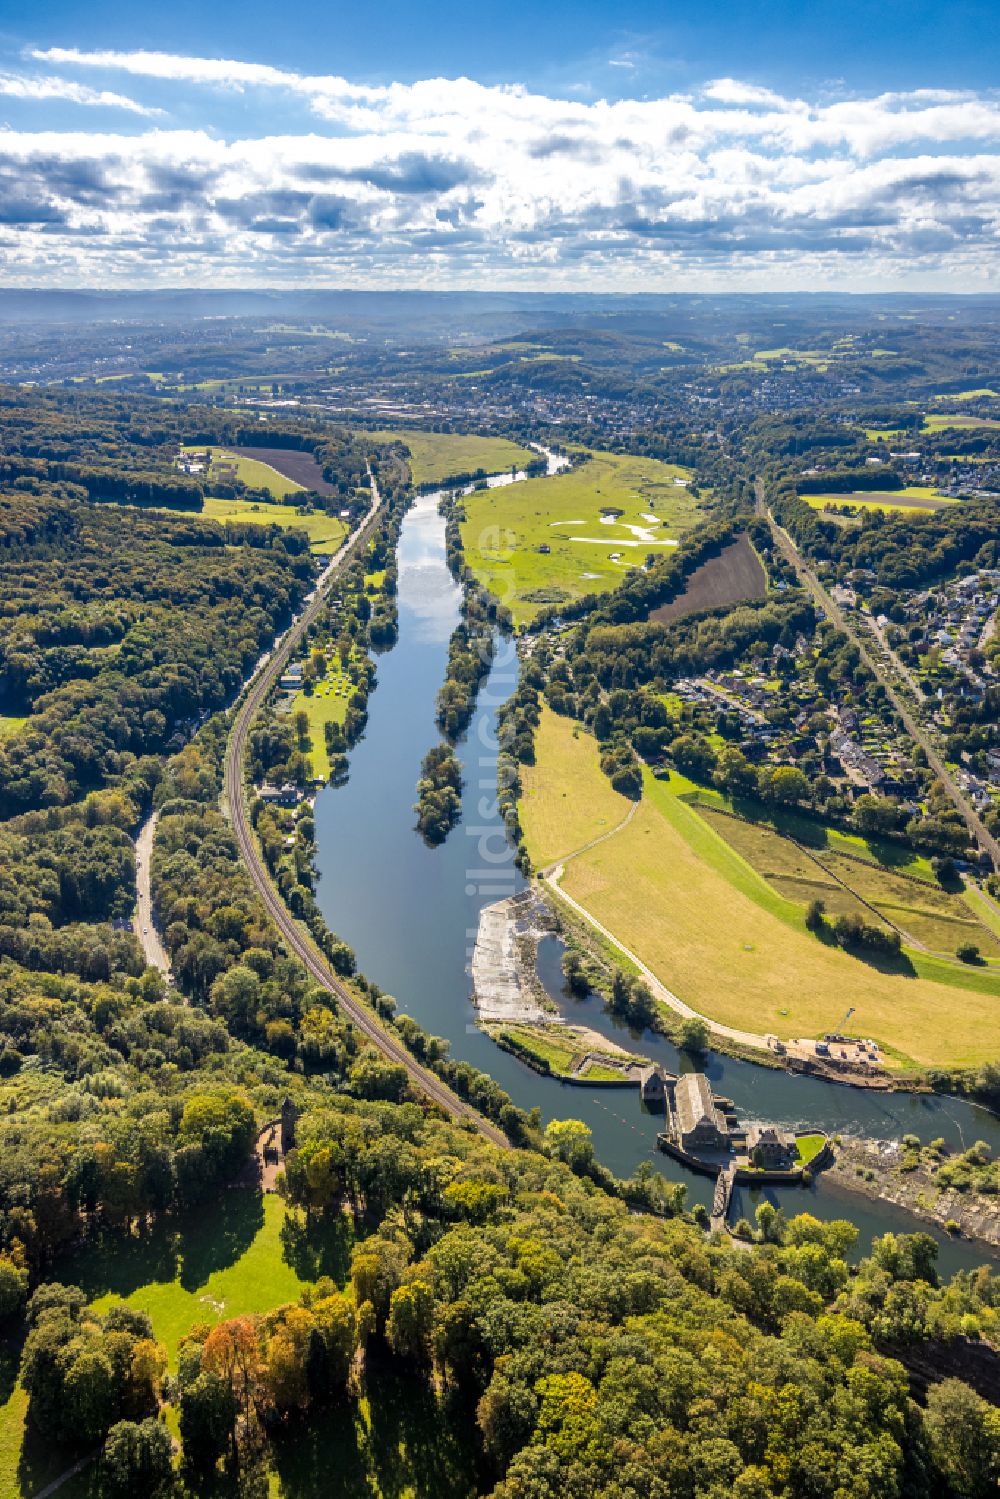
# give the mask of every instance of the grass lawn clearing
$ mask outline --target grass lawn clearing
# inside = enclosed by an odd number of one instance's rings
[[[276,524],[284,528],[303,530],[309,535],[312,553],[320,555],[331,554],[338,549],[346,533],[345,525],[339,518],[318,510],[300,513],[294,505],[206,497],[201,513],[203,517],[221,522],[238,522],[262,524]]]
[[[545,709],[535,736],[535,765],[521,767],[522,792],[519,807],[520,820],[534,864],[543,868],[613,829],[624,820],[631,805],[629,799],[614,790],[600,769],[593,739],[570,719]]]
[[[28,716],[0,715],[0,738],[10,737],[18,732],[28,721]]]
[[[562,887],[638,955],[673,992],[701,1013],[732,1026],[789,1038],[820,1035],[839,1024],[848,1005],[856,1006],[851,1029],[874,1038],[892,1053],[925,1064],[975,1064],[996,1057],[996,1019],[1000,977],[915,954],[904,955],[899,964],[878,966],[823,942],[805,929],[803,906],[782,896],[682,798],[696,788],[678,774],[664,783],[645,773],[643,801],[627,826],[566,865]],[[536,743],[537,765],[529,770],[533,797],[526,799],[524,825],[529,850],[538,864],[585,842],[586,820],[577,809],[599,769],[597,744],[585,734],[572,756],[559,750],[572,734],[572,725],[552,731],[555,715],[545,709]]]
[[[670,549],[701,514],[698,502],[686,492],[691,472],[653,459],[595,452],[577,469],[507,487],[475,492],[464,500],[467,518],[460,528],[466,559],[477,578],[511,608],[516,624],[532,619],[544,606],[614,589],[628,570],[643,565],[647,556]]]
[[[354,690],[354,684],[348,675],[339,671],[333,671],[308,694],[303,690],[298,692],[293,700],[289,711],[292,717],[301,710],[308,715],[310,747],[308,751],[314,775],[328,779],[331,774],[324,727],[327,722],[344,723],[349,696]]]
[[[826,1137],[822,1134],[809,1134],[796,1136],[796,1147],[797,1161],[800,1166],[807,1166],[813,1161],[823,1148],[826,1142]]]
[[[150,1314],[155,1336],[166,1345],[172,1366],[175,1362],[179,1341],[196,1322],[216,1323],[239,1315],[262,1313],[297,1299],[306,1282],[285,1259],[281,1232],[287,1215],[283,1202],[274,1194],[261,1195],[248,1189],[234,1189],[222,1194],[217,1205],[189,1224],[178,1246],[150,1244],[110,1236],[107,1246],[85,1251],[73,1260],[72,1279],[83,1286],[101,1311],[118,1298]]]
[[[538,454],[506,439],[472,434],[442,433],[418,430],[374,431],[372,436],[378,439],[402,441],[409,450],[412,482],[415,487],[431,484],[442,484],[450,478],[474,473],[481,469],[488,474],[504,472],[538,459]]]

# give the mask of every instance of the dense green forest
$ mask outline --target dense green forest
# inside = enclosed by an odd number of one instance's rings
[[[281,892],[339,972],[421,1059],[504,1128],[506,1151],[451,1123],[411,1091],[405,1069],[380,1057],[286,946],[244,868],[219,802],[228,710],[250,668],[312,587],[317,568],[301,535],[93,502],[82,470],[122,472],[125,496],[150,473],[165,476],[177,441],[237,441],[238,414],[65,389],[2,399],[10,466],[0,476],[0,1098],[0,1299],[8,1388],[24,1395],[27,1438],[64,1468],[89,1455],[91,1494],[258,1494],[308,1454],[314,1491],[497,1495],[497,1499],[926,1499],[994,1493],[1000,1470],[999,1287],[987,1269],[940,1282],[927,1235],[887,1235],[857,1264],[855,1228],[762,1208],[743,1243],[707,1236],[699,1215],[648,1165],[621,1183],[598,1162],[584,1125],[522,1113],[496,1083],[449,1053],[355,969],[354,955],[322,922],[311,891],[308,813],[291,840],[272,810],[254,806],[258,833]],[[813,607],[795,591],[666,630],[645,618],[749,521],[734,490],[733,509],[593,613],[567,659],[539,647],[501,718],[501,797],[515,843],[518,765],[530,762],[541,700],[594,725],[613,784],[634,791],[639,754],[670,753],[701,730],[651,706],[653,691],[705,660],[730,662],[754,639],[780,645],[814,629]],[[263,1312],[193,1316],[173,1346],[152,1317],[106,1292],[92,1270],[103,1255],[166,1285],[181,1274],[194,1226],[219,1221],[220,1255],[247,1248],[229,1241],[234,1186],[255,1192],[255,1143],[288,1099],[298,1123],[279,1183],[286,1215],[275,1253],[302,1284]],[[315,634],[355,653],[357,699],[335,752],[364,729],[369,653],[395,633],[394,546],[406,499],[396,452],[290,420],[283,440],[321,454],[328,480],[355,488],[369,456],[384,465],[391,505],[364,561],[344,573]],[[480,679],[489,603],[472,595],[451,652],[439,723],[449,738],[459,733]],[[132,930],[136,826],[153,807],[159,813],[150,878],[173,981],[146,965]],[[289,720],[265,713],[251,736],[250,772],[305,781],[303,754]],[[460,768],[449,743],[431,750],[420,796],[429,834],[448,823]],[[864,691],[854,663],[831,645],[834,675]],[[382,592],[368,599],[365,573],[385,573]]]

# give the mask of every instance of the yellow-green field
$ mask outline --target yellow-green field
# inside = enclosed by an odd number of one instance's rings
[[[660,783],[647,771],[642,802],[630,823],[566,865],[561,887],[638,955],[670,990],[701,1013],[730,1026],[789,1038],[820,1035],[838,1025],[849,1004],[855,1007],[851,1030],[875,1038],[892,1057],[921,1064],[962,1065],[997,1059],[997,1017],[1000,977],[911,952],[897,969],[877,967],[820,940],[804,928],[804,906],[781,895],[682,798],[696,788],[679,775]],[[545,711],[536,744],[536,765],[524,774],[530,793],[523,805],[525,836],[534,864],[543,865],[568,852],[576,839],[585,844],[590,829],[579,807],[599,770],[597,743],[583,735],[574,741],[572,722]]]
[[[699,505],[686,491],[691,472],[650,459],[593,452],[584,464],[568,472],[469,495],[465,502],[467,518],[461,528],[466,560],[475,575],[511,609],[516,624],[532,619],[546,604],[558,604],[592,593],[604,593],[616,587],[629,569],[642,565],[648,555],[668,551],[699,516]],[[621,515],[604,515],[605,510],[621,511]]]
[[[471,434],[439,433],[420,430],[399,430],[395,431],[378,431],[371,434],[374,438],[403,441],[410,452],[411,475],[414,486],[442,483],[455,476],[473,473],[481,469],[487,473],[507,472],[514,466],[521,467],[538,458],[538,454],[505,439]]]
[[[298,1298],[305,1282],[286,1258],[282,1232],[287,1212],[280,1198],[244,1189],[225,1192],[217,1209],[204,1214],[180,1235],[180,1255],[174,1260],[165,1243],[151,1244],[140,1236],[115,1235],[106,1247],[87,1248],[59,1270],[62,1280],[81,1284],[101,1310],[120,1298],[150,1315],[155,1337],[166,1345],[171,1367],[175,1366],[179,1340],[197,1323],[212,1323],[242,1315],[260,1314]],[[60,1474],[73,1457],[39,1448],[26,1429],[27,1395],[16,1382],[0,1409],[0,1499],[28,1499]],[[91,1469],[59,1486],[60,1499],[96,1498],[104,1492],[98,1470]],[[171,1278],[157,1278],[156,1267],[165,1263],[171,1266]],[[4,1356],[16,1362],[17,1349],[4,1349]]]
[[[895,870],[827,848],[810,851],[765,825],[747,822],[701,805],[697,810],[710,826],[776,890],[804,907],[813,899],[822,899],[828,915],[854,914],[871,923],[878,920],[901,931],[911,941],[950,958],[963,943],[973,942],[985,958],[1000,959],[1000,942],[960,893],[945,891],[936,880],[915,879]]]
[[[293,700],[290,711],[292,718],[301,710],[306,713],[309,721],[310,759],[314,775],[329,779],[330,765],[326,744],[324,725],[328,722],[343,722],[346,715],[347,701],[355,686],[345,673],[333,669],[323,681],[317,684],[312,693],[300,691]]]
[[[218,482],[226,482],[236,478],[251,488],[267,490],[275,499],[280,500],[286,496],[302,491],[303,486],[288,478],[266,463],[235,454],[221,447],[207,447],[196,445],[185,445],[181,451],[188,453],[208,453],[210,458],[209,479]]]
[[[119,1298],[150,1315],[155,1337],[165,1343],[172,1365],[176,1357],[179,1341],[196,1322],[214,1323],[242,1315],[258,1314],[298,1298],[305,1283],[285,1259],[280,1235],[287,1214],[282,1200],[272,1193],[261,1196],[246,1189],[227,1194],[236,1199],[239,1210],[247,1216],[251,1236],[239,1254],[201,1277],[183,1256],[170,1280],[151,1280],[122,1298],[111,1292],[95,1302],[100,1311]]]
[[[934,432],[951,429],[1000,429],[1000,420],[980,417],[960,415],[934,414],[924,417],[923,431]]]
[[[858,509],[872,509],[884,511],[903,511],[913,513],[928,513],[945,506],[959,504],[959,500],[941,495],[934,486],[911,485],[898,490],[888,491],[859,491],[801,496],[811,508],[821,510],[828,504],[842,505],[847,504]]]
[[[5,715],[0,715],[0,738],[10,737],[18,732],[28,721],[27,716]]]
[[[543,868],[617,827],[627,814],[632,803],[613,789],[600,769],[593,739],[570,719],[545,710],[535,736],[535,765],[521,767],[522,792],[519,804],[519,816],[534,865]]]
[[[294,505],[206,497],[201,514],[206,518],[224,522],[228,521],[263,524],[276,524],[285,528],[303,530],[308,534],[313,554],[331,554],[338,549],[346,533],[346,528],[341,520],[322,511],[299,512]]]

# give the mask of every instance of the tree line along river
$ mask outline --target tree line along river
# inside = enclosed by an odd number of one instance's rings
[[[613,1172],[629,1176],[640,1161],[650,1159],[668,1177],[685,1181],[689,1202],[711,1200],[712,1183],[655,1150],[662,1119],[642,1107],[637,1092],[571,1086],[533,1072],[494,1044],[476,1025],[468,971],[481,908],[524,887],[495,806],[496,774],[495,714],[516,685],[518,665],[513,641],[500,639],[468,733],[458,747],[465,778],[462,822],[439,847],[428,847],[415,830],[414,804],[422,757],[439,739],[434,703],[445,674],[449,639],[460,617],[461,592],[445,563],[445,521],[438,513],[439,492],[418,497],[405,518],[398,547],[399,640],[379,657],[377,687],[370,698],[367,732],[351,753],[348,784],[324,789],[316,800],[317,899],[330,928],[355,949],[359,967],[429,1032],[448,1038],[453,1054],[493,1076],[523,1110],[538,1106],[544,1118],[578,1117],[590,1127],[598,1156]],[[929,1095],[864,1091],[712,1054],[706,1069],[715,1089],[734,1100],[741,1119],[767,1120],[788,1127],[892,1139],[909,1132],[962,1149],[981,1138],[1000,1151],[1000,1119],[966,1101]],[[924,1228],[939,1240],[942,1271],[980,1264],[990,1255],[987,1248],[949,1239],[902,1210],[835,1186],[821,1175],[810,1188],[763,1189],[789,1213],[807,1210],[822,1218],[848,1217],[859,1226],[863,1250],[875,1234]],[[563,1012],[639,1050],[675,1073],[689,1065],[666,1039],[650,1032],[630,1039],[596,996],[576,1001],[562,993],[558,941],[546,938],[539,950],[539,976]],[[738,1188],[732,1214],[753,1214],[757,1192]],[[520,476],[500,475],[491,484],[513,483]]]

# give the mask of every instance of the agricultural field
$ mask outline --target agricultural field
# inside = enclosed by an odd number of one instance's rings
[[[425,485],[440,484],[455,476],[474,473],[481,469],[487,473],[503,472],[537,459],[539,455],[506,439],[472,434],[442,433],[418,430],[377,431],[371,434],[375,439],[403,441],[410,452],[410,466],[413,485],[418,488]]]
[[[287,477],[269,463],[258,458],[248,457],[236,450],[195,445],[187,445],[182,448],[182,452],[193,455],[209,455],[208,480],[221,483],[231,482],[236,478],[249,487],[268,491],[276,500],[280,500],[303,489],[305,486]]]
[[[882,491],[858,491],[836,494],[800,496],[812,509],[821,510],[827,505],[850,505],[858,509],[875,509],[883,511],[916,512],[935,511],[962,502],[947,496],[942,496],[933,486],[908,486],[898,490]]]
[[[677,545],[678,539],[699,518],[700,504],[687,493],[691,472],[655,460],[607,453],[592,453],[581,466],[560,474],[470,495],[465,502],[467,518],[461,527],[466,560],[475,575],[511,609],[516,625],[532,619],[543,607],[614,589],[627,571],[644,563],[646,557]]]
[[[682,593],[672,601],[651,612],[650,620],[664,624],[697,612],[723,607],[747,600],[765,598],[767,593],[767,577],[763,566],[745,533],[728,545],[716,556],[699,565],[691,574]]]
[[[279,448],[239,446],[231,449],[232,453],[245,462],[257,462],[276,471],[280,476],[291,484],[292,489],[303,488],[325,496],[336,493],[334,487],[324,478],[322,468],[312,453],[293,449]]]
[[[518,812],[534,865],[543,868],[607,833],[621,823],[632,805],[627,798],[614,790],[600,769],[593,739],[570,719],[545,710],[535,736],[535,764],[520,767],[522,790]]]
[[[975,416],[940,414],[930,414],[925,417],[923,427],[924,432],[934,432],[953,429],[1000,429],[1000,420]]]
[[[319,555],[327,555],[337,551],[347,532],[345,525],[339,518],[317,510],[311,510],[304,513],[292,505],[212,497],[206,497],[201,514],[206,518],[224,522],[239,522],[263,524],[276,524],[285,528],[303,530],[309,535],[312,553]]]
[[[803,905],[780,894],[683,797],[697,788],[676,773],[665,783],[645,773],[643,799],[627,824],[566,865],[561,887],[644,961],[668,988],[702,1014],[734,1027],[791,1038],[820,1035],[839,1024],[848,1005],[856,1007],[851,1027],[876,1039],[892,1059],[924,1065],[975,1064],[995,1057],[996,1005],[1000,992],[1000,976],[910,951],[894,962],[865,961],[817,938],[805,929]],[[554,727],[555,715],[545,711],[536,742],[536,765],[525,775],[532,793],[525,801],[523,820],[528,847],[536,866],[565,854],[582,830],[578,806],[592,777],[600,775],[596,743],[583,733],[570,754],[565,749],[573,728]]]
[[[822,899],[828,915],[851,914],[899,930],[910,944],[950,957],[961,943],[973,942],[985,958],[1000,959],[1000,941],[980,920],[960,893],[944,890],[939,885],[833,849],[808,850],[764,824],[747,822],[699,805],[699,814],[780,894],[805,907],[814,899]]]

